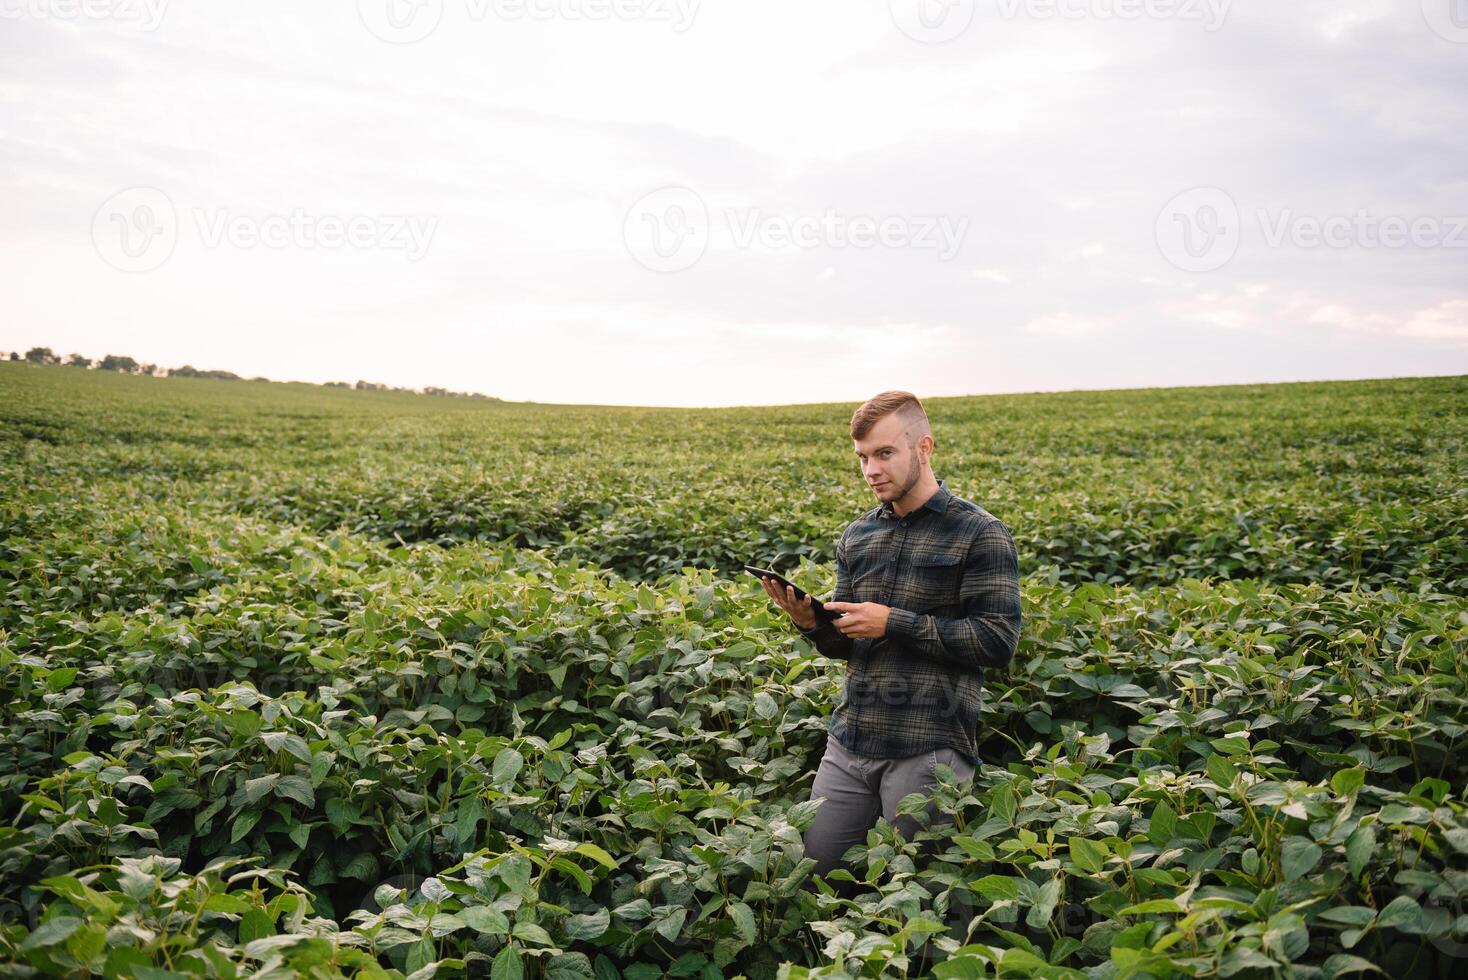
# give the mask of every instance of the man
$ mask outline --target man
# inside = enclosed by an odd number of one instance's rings
[[[978,762],[977,727],[984,667],[1006,667],[1015,653],[1021,622],[1017,551],[1008,528],[983,508],[953,494],[932,474],[931,459],[935,444],[921,402],[910,392],[888,391],[871,398],[854,412],[849,429],[864,478],[881,504],[847,526],[837,545],[837,583],[829,609],[844,614],[835,621],[817,621],[808,596],[798,603],[792,591],[762,577],[765,590],[823,655],[849,663],[811,795],[825,800],[805,835],[806,854],[816,860],[815,874],[824,875],[838,867],[847,848],[862,842],[879,814],[911,840],[919,826],[911,815],[896,815],[897,803],[907,794],[931,791],[938,764],[948,765],[962,782],[972,780]],[[930,807],[930,820],[948,819]]]

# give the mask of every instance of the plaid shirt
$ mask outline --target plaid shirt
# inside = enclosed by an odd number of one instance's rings
[[[984,667],[1004,668],[1015,654],[1022,619],[1017,552],[1009,528],[981,507],[955,495],[939,480],[939,489],[925,504],[905,516],[898,516],[888,501],[849,524],[838,542],[835,602],[876,602],[891,607],[884,638],[846,638],[832,623],[821,621],[814,630],[800,631],[824,656],[849,662],[842,691],[828,730],[849,751],[871,757],[902,758],[949,746],[977,765],[977,731]]]

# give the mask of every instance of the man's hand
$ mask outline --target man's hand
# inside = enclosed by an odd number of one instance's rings
[[[813,609],[811,597],[808,593],[803,601],[796,600],[793,588],[787,587],[782,591],[778,583],[766,576],[761,576],[761,581],[766,592],[778,606],[786,612],[799,628],[812,631],[817,625],[817,618]]]
[[[856,638],[879,638],[885,636],[890,607],[885,605],[870,602],[862,603],[833,602],[824,603],[825,607],[835,612],[844,613],[841,617],[833,621],[835,626],[847,637]]]

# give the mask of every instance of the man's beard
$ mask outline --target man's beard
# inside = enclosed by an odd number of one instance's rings
[[[922,472],[921,463],[915,456],[912,467],[909,472],[908,479],[898,495],[892,499],[894,501],[902,499],[916,486],[916,483],[920,481]]]

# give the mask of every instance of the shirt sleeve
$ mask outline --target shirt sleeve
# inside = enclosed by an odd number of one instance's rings
[[[888,636],[896,639],[906,649],[931,660],[976,671],[984,667],[1000,668],[1008,665],[1016,652],[1022,619],[1017,552],[1010,531],[998,519],[987,524],[972,542],[963,567],[960,599],[963,615],[957,618],[939,617],[895,608],[890,611],[886,628]]]
[[[816,647],[817,651],[827,658],[850,661],[854,647],[854,641],[840,632],[831,621],[818,619],[816,627],[809,631],[796,627],[801,634]],[[837,579],[832,599],[839,602],[851,602],[850,578],[846,560],[844,532],[837,545]]]

